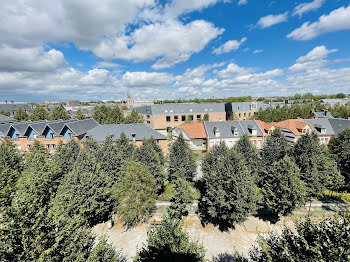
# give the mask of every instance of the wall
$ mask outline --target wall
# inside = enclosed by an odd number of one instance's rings
[[[167,155],[168,153],[168,141],[165,139],[161,139],[163,140],[157,140],[158,144],[162,150],[164,155]],[[137,140],[135,145],[138,147],[139,147],[143,144],[143,140]]]

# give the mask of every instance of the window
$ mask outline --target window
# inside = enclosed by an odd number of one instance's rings
[[[147,115],[148,120],[150,117],[150,115]]]
[[[173,112],[173,110],[170,110],[170,112]]]
[[[166,122],[170,122],[171,121],[171,117],[170,116],[166,116]]]
[[[32,149],[32,145],[28,145],[28,150],[31,150]]]
[[[233,126],[231,127],[231,131],[234,136],[238,136],[238,131],[237,127]]]
[[[174,117],[174,121],[177,122],[178,122],[178,116],[176,114]]]
[[[183,122],[186,121],[186,115],[183,115],[182,114],[181,119]]]
[[[47,144],[46,146],[49,151],[50,149],[50,144]]]
[[[72,138],[72,133],[68,133],[69,138]]]
[[[54,144],[52,144],[52,149],[55,150],[56,149],[56,145]]]
[[[54,138],[54,134],[52,133],[50,135],[52,140]]]
[[[220,130],[216,127],[214,127],[213,130],[213,132],[216,137],[220,137]]]
[[[197,115],[197,120],[201,120],[201,115]]]
[[[192,112],[192,109],[190,109],[190,112]]]
[[[147,120],[147,124],[150,124],[150,121]]]
[[[19,138],[19,134],[16,134],[16,138],[14,139],[18,140]]]
[[[132,143],[135,144],[136,144],[136,134],[132,134]]]
[[[244,113],[244,117],[246,117],[246,113]]]
[[[188,117],[189,121],[193,121],[193,115],[189,115]]]
[[[241,113],[239,113],[239,119],[241,117]]]
[[[168,110],[165,110],[165,112],[168,112]]]

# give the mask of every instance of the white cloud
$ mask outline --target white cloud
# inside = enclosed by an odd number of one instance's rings
[[[253,51],[253,54],[256,54],[261,53],[265,50],[261,49],[257,49]]]
[[[248,4],[248,0],[239,0],[238,3],[239,7],[240,5],[244,5]]]
[[[263,17],[260,18],[256,26],[262,28],[267,28],[279,23],[286,22],[288,18],[288,12],[285,12],[285,13],[277,15],[270,15]]]
[[[0,47],[0,71],[6,71],[10,72],[19,71],[42,72],[46,72],[53,71],[60,68],[67,66],[67,63],[63,55],[60,51],[53,49],[45,51],[40,47],[24,48],[19,49],[4,45]]]
[[[300,27],[294,30],[294,31],[287,35],[287,38],[291,38],[295,40],[308,40],[316,37],[322,34],[343,30],[350,30],[350,6],[346,7],[342,7],[333,11],[328,15],[322,15],[317,22],[312,23],[306,22]]]
[[[213,51],[214,54],[219,55],[223,53],[227,53],[233,51],[233,50],[237,50],[240,46],[240,45],[244,43],[247,39],[246,37],[243,37],[240,41],[236,40],[230,40],[226,42],[217,48],[216,47]]]
[[[97,64],[93,66],[96,68],[116,68],[120,67],[120,65],[112,62],[102,61],[98,61],[100,62],[96,63]]]
[[[152,67],[158,69],[170,67],[174,64],[188,60],[191,55],[200,51],[213,39],[222,34],[224,30],[215,27],[211,23],[201,20],[197,20],[185,25],[176,21],[170,21],[165,24],[158,23],[144,26],[136,30],[129,36],[122,36],[118,38],[107,39],[100,44],[94,51],[97,55],[105,59],[119,59],[132,60],[137,62],[158,59]]]
[[[253,68],[249,68],[241,67],[234,63],[229,63],[226,68],[222,70],[217,73],[219,77],[224,78],[230,77],[234,75],[241,74],[246,74],[254,70]]]
[[[126,72],[122,77],[122,78],[123,85],[130,87],[147,87],[160,86],[164,86],[168,84],[173,81],[173,76],[167,73],[147,72]]]
[[[303,3],[296,6],[293,12],[293,16],[298,15],[300,17],[305,13],[315,10],[316,10],[322,6],[324,4],[325,0],[314,0],[314,1],[307,3]]]

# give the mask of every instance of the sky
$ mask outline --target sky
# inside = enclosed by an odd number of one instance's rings
[[[134,99],[150,99],[201,98],[237,96],[285,96],[310,92],[316,94],[350,93],[350,1],[338,0],[143,0],[1,0],[0,11],[0,101],[10,100],[27,102],[79,100],[100,100],[125,99],[128,89]]]

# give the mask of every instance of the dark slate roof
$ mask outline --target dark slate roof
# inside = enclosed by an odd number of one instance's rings
[[[255,109],[258,109],[258,104],[255,102],[235,102],[233,103],[227,103],[226,106],[226,110],[229,112],[243,111],[247,111]]]
[[[30,122],[32,121],[21,122],[18,122],[18,124],[12,124],[12,127],[18,131],[22,136],[24,136],[29,126],[33,125],[42,124],[46,124],[47,122],[46,120],[43,120],[39,121]]]
[[[332,119],[328,119],[329,122],[332,127],[335,134],[335,135],[339,135],[337,134],[345,129],[350,128],[350,120],[345,119],[333,118]]]
[[[20,107],[29,113],[33,112],[32,111],[31,107],[28,104],[24,103],[8,103],[6,104],[0,104],[0,110],[2,110],[2,109],[7,112],[12,112],[16,111]]]
[[[72,120],[68,120],[57,122],[51,122],[47,123],[47,125],[50,129],[56,133],[56,135],[59,135],[65,125],[66,124],[70,122],[77,121],[77,119],[70,119]]]
[[[210,139],[221,138],[230,138],[237,137],[237,136],[234,136],[231,129],[236,127],[238,131],[238,137],[245,135],[243,134],[245,134],[243,129],[239,122],[240,121],[223,121],[221,122],[205,122],[204,124],[206,131],[207,134]],[[220,132],[220,137],[217,137],[214,133],[214,128],[216,127]]]
[[[90,118],[91,119],[79,120],[75,120],[77,121],[67,123],[65,126],[67,126],[76,136],[79,135],[85,134],[86,132],[98,126],[99,125],[94,119]]]
[[[164,104],[161,104],[146,106],[135,108],[136,111],[141,114],[155,115],[156,114],[187,114],[204,113],[221,112],[225,112],[225,104],[223,103],[191,103],[177,104],[168,103]]]
[[[11,126],[11,124],[9,123],[5,124],[7,123],[3,124],[0,124],[0,132],[4,134],[6,137]]]
[[[134,133],[136,140],[143,140],[144,138],[148,138],[152,137],[156,139],[167,139],[166,137],[145,124],[139,123],[137,124],[120,124],[100,125],[89,131],[88,131],[83,139],[84,142],[88,136],[99,142],[103,142],[107,136],[111,136],[115,139],[119,138],[123,131],[127,137],[131,140]]]
[[[264,135],[258,124],[257,124],[255,120],[247,120],[245,121],[238,121],[240,124],[245,134],[249,136],[253,136],[251,132],[252,128],[253,129],[257,130],[257,135],[255,136],[264,136]]]
[[[0,114],[0,123],[11,123],[16,122],[18,121],[10,117]]]
[[[311,125],[313,131],[317,131],[315,132],[319,135],[321,135],[321,133],[316,129],[322,128],[324,128],[326,129],[326,133],[322,134],[323,135],[327,135],[331,136],[335,135],[335,133],[332,126],[327,118],[322,118],[324,119],[302,119],[302,121],[307,123]]]
[[[320,118],[334,118],[332,114],[328,111],[327,110],[327,114],[325,111],[321,111],[319,112],[315,112],[313,113],[315,117]]]
[[[48,122],[43,122],[30,124],[30,126],[37,134],[42,135],[47,125],[50,124],[59,123],[64,121],[62,120],[56,120]]]

